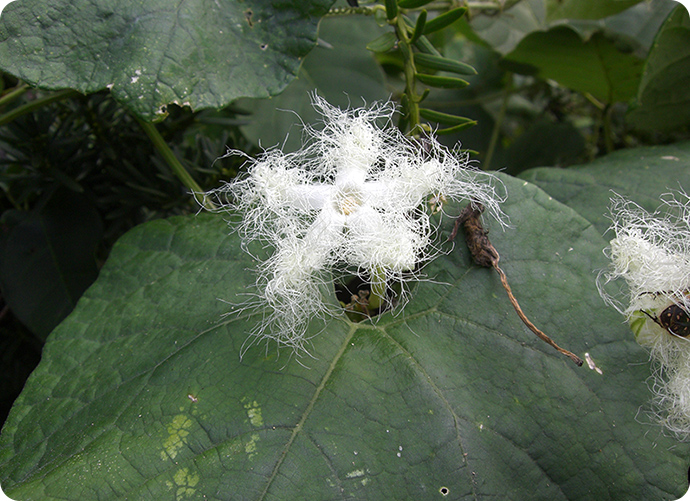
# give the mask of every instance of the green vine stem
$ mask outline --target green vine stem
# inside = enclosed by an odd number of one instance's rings
[[[403,16],[399,15],[395,19],[395,29],[399,47],[404,59],[404,72],[406,84],[405,93],[407,98],[406,117],[410,135],[419,134],[417,130],[421,125],[419,110],[419,104],[422,98],[416,92],[416,70],[413,53],[411,45],[411,41],[408,35],[408,27],[404,20]]]
[[[367,15],[365,16],[375,15],[377,11],[382,11],[386,9],[381,5],[374,5],[372,6],[348,7],[342,7],[332,8],[328,11],[324,17],[335,17],[339,16],[360,15]]]
[[[613,106],[607,104],[604,109],[602,113],[603,129],[605,145],[606,149],[606,153],[611,153],[615,150],[614,137],[612,122],[612,118]]]
[[[203,194],[204,192],[177,158],[158,131],[154,124],[142,120],[137,117],[136,119],[155,147],[164,159],[178,179],[195,195],[199,195],[204,198],[200,201],[204,207],[209,210],[213,210],[217,207]]]
[[[8,92],[0,98],[0,108],[10,103],[24,94],[29,88],[28,84],[23,83],[23,84],[17,86]]]
[[[509,101],[513,91],[513,77],[512,73],[507,73],[507,79],[508,83],[503,92],[503,96],[500,109],[495,121],[486,155],[483,163],[485,171],[486,170],[490,169],[490,164],[497,146],[501,128],[503,125],[507,111]]]
[[[438,0],[427,5],[427,9],[446,9],[455,7],[459,5],[465,5],[472,11],[488,11],[489,13],[497,11],[503,12],[511,8],[522,0],[494,0],[474,1],[442,0]]]
[[[0,126],[4,125],[14,120],[20,116],[24,115],[49,104],[66,98],[80,96],[79,92],[69,89],[58,91],[53,93],[31,101],[8,112],[0,116]],[[25,91],[20,92],[21,89],[17,89],[0,98],[0,105],[5,104],[15,99]],[[20,93],[16,95],[10,97],[15,91]]]
[[[603,134],[603,139],[607,153],[610,153],[615,150],[613,135],[612,120],[611,116],[613,108],[610,104],[601,102],[590,93],[588,91],[582,95],[599,111],[597,127],[595,127],[595,132],[591,141],[593,150],[596,150],[600,139],[600,135]]]
[[[467,7],[472,10],[487,11],[495,11],[497,10],[502,12],[508,10],[518,3],[523,0],[511,0],[499,1],[493,0],[495,1],[480,1],[474,2],[470,1],[466,3]]]

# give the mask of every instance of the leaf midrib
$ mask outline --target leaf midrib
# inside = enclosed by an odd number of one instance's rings
[[[320,395],[331,376],[336,366],[349,345],[351,340],[358,328],[358,324],[351,324],[348,334],[344,340],[339,350],[334,357],[297,424],[295,425],[289,438],[284,447],[282,452],[267,481],[264,489],[259,496],[257,500],[264,500],[287,455],[293,443],[301,431],[304,424],[310,415]]]

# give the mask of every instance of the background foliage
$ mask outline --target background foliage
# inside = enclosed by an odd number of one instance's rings
[[[419,499],[492,497],[514,499],[676,499],[687,489],[688,449],[654,425],[648,404],[650,365],[616,312],[606,308],[595,291],[593,271],[605,266],[605,214],[611,189],[653,210],[662,192],[688,186],[688,60],[690,21],[686,10],[673,1],[521,0],[507,3],[473,2],[464,18],[427,37],[443,56],[477,68],[464,89],[430,89],[424,107],[478,121],[477,126],[442,136],[442,141],[471,148],[484,169],[503,169],[512,229],[490,233],[518,299],[533,321],[568,349],[592,355],[604,374],[573,366],[536,342],[518,321],[494,273],[473,266],[461,242],[424,271],[434,281],[418,283],[406,311],[356,325],[340,317],[314,328],[313,359],[301,360],[258,346],[240,360],[238,353],[256,318],[227,314],[232,302],[253,283],[252,264],[219,216],[200,214],[188,190],[210,188],[238,173],[239,159],[218,159],[228,147],[251,153],[279,143],[292,150],[300,143],[299,120],[313,121],[307,92],[314,89],[338,106],[404,96],[406,59],[400,48],[371,46],[392,32],[384,12],[361,0],[359,9],[331,1],[289,2],[249,1],[187,2],[184,9],[171,10],[167,3],[129,3],[16,0],[0,16],[0,67],[4,72],[0,112],[0,184],[3,190],[0,277],[2,300],[3,399],[7,410],[40,357],[0,436],[0,484],[15,499],[291,498],[296,491],[313,499]],[[426,6],[429,19],[463,3],[436,1]],[[405,11],[413,24],[422,9]]]

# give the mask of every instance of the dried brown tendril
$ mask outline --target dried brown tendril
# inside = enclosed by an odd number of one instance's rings
[[[583,360],[573,353],[557,345],[553,340],[534,325],[523,312],[509,285],[505,274],[498,264],[500,257],[497,251],[488,238],[488,231],[484,229],[481,220],[481,215],[484,209],[482,204],[474,202],[467,205],[460,214],[449,237],[449,241],[455,238],[461,225],[465,233],[466,242],[475,263],[483,267],[494,268],[498,273],[502,284],[508,295],[510,301],[523,323],[536,335],[542,340],[553,347],[560,353],[570,358],[579,366],[583,366]]]

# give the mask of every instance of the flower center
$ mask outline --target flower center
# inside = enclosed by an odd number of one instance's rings
[[[355,189],[349,188],[338,191],[335,198],[335,205],[337,210],[346,216],[351,214],[357,210],[362,204],[363,200],[361,194]]]

